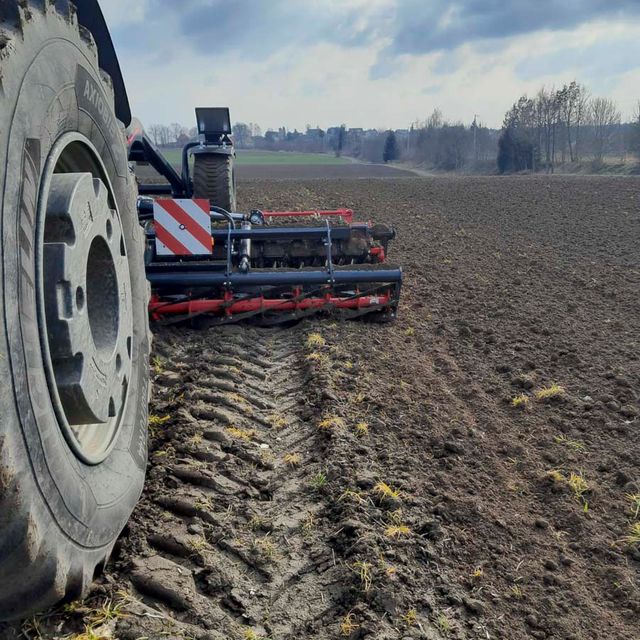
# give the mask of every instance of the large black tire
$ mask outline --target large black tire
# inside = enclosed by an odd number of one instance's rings
[[[211,204],[231,212],[235,212],[237,208],[234,160],[232,155],[201,153],[195,153],[194,158],[194,175],[193,182],[195,198],[201,198],[210,200]]]
[[[2,291],[0,301],[0,571],[0,620],[14,619],[86,593],[96,571],[105,562],[141,494],[146,466],[149,332],[147,311],[148,291],[143,262],[144,238],[136,218],[134,180],[128,165],[122,126],[114,116],[111,80],[99,69],[96,45],[89,33],[78,25],[72,3],[65,0],[2,0],[0,4],[0,214]],[[73,451],[62,430],[45,362],[47,333],[42,331],[38,268],[42,243],[39,203],[47,159],[56,142],[67,133],[79,134],[91,143],[103,163],[121,219],[120,264],[128,265],[127,287],[131,300],[129,355],[131,360],[130,379],[122,387],[121,407],[111,446],[103,461],[88,465]]]

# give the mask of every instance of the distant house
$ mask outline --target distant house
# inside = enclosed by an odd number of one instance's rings
[[[323,129],[319,128],[309,128],[306,133],[307,136],[312,139],[316,140],[321,139],[325,137],[325,133]]]
[[[299,139],[303,137],[303,134],[299,132],[296,130],[292,131],[294,132],[289,132],[286,134],[286,138],[287,142],[294,142]]]

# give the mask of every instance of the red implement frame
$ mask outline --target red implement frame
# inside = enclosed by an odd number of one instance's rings
[[[298,300],[266,299],[262,297],[233,301],[231,296],[226,299],[203,299],[172,303],[164,302],[156,298],[151,300],[149,308],[153,320],[160,320],[162,316],[171,315],[183,315],[187,316],[204,314],[225,315],[230,316],[244,313],[278,311],[302,311],[313,309],[331,308],[356,310],[371,307],[385,307],[393,302],[390,294],[386,293],[379,296],[368,296],[344,298],[334,297],[328,294],[323,297],[306,298]]]

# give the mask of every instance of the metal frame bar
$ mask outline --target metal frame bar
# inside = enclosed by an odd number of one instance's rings
[[[231,231],[231,240],[250,239],[256,241],[283,240],[290,239],[313,240],[320,240],[326,238],[327,234],[327,229],[323,227],[277,227],[273,228],[265,227],[254,228],[248,229],[240,229],[236,228]],[[338,227],[331,229],[331,237],[332,241],[346,241],[351,238],[353,231],[365,230],[365,228],[355,227]],[[227,240],[228,236],[227,230],[215,229],[211,233],[215,241]],[[146,234],[149,239],[155,238],[155,234],[150,231]],[[370,235],[369,230],[366,230],[367,235]]]
[[[174,271],[152,272],[148,273],[148,279],[153,288],[175,287],[187,290],[192,287],[215,288],[226,288],[236,291],[240,291],[263,286],[296,285],[300,286],[311,285],[333,285],[337,286],[352,284],[384,283],[393,284],[402,282],[403,276],[401,269],[346,270],[339,269],[332,272],[325,270],[309,270],[299,269],[286,271],[274,270],[257,270],[247,273],[215,273],[204,271]]]

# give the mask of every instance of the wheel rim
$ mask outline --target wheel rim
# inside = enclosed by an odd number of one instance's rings
[[[39,295],[39,323],[49,390],[59,424],[69,446],[79,459],[88,464],[98,464],[107,457],[115,443],[125,409],[132,369],[132,305],[130,272],[121,220],[113,190],[98,152],[87,139],[78,134],[66,134],[54,146],[48,158],[42,178],[38,210],[39,238],[37,268]]]

